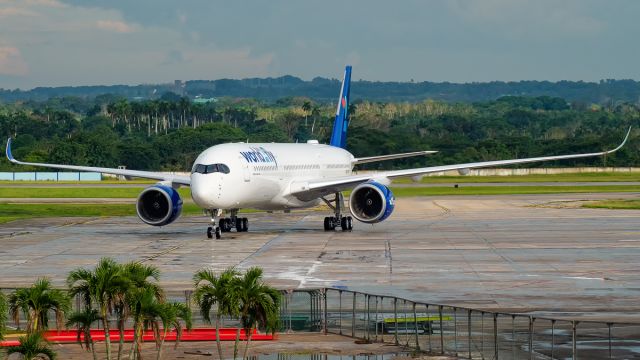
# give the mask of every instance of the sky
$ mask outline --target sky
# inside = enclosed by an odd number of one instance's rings
[[[0,88],[28,89],[39,86],[60,86],[161,83],[177,80],[261,77],[274,77],[289,74],[308,80],[317,77],[340,78],[345,64],[353,65],[353,79],[389,81],[428,81],[471,82],[533,80],[561,80],[640,79],[640,48],[637,37],[640,33],[640,0],[333,0],[311,1],[287,0],[180,0],[84,0],[0,0]]]

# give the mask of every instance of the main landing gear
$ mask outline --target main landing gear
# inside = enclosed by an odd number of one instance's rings
[[[321,198],[334,212],[335,216],[331,217],[324,217],[324,231],[332,231],[339,227],[344,231],[350,231],[353,229],[351,216],[342,216],[342,208],[344,208],[344,199],[342,193],[336,192],[333,200],[328,200],[323,197]]]
[[[219,218],[223,211],[220,209],[211,209],[206,211],[211,215],[211,222],[212,226],[207,227],[207,238],[213,238],[220,239],[223,232],[230,232],[234,227],[237,232],[244,232],[248,231],[249,225],[248,219],[245,217],[241,218],[237,216],[238,210],[236,209],[230,211],[230,217],[224,218]]]

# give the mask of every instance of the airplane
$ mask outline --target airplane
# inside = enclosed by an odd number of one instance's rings
[[[388,186],[395,178],[410,177],[416,180],[429,173],[456,170],[461,174],[467,174],[469,169],[493,167],[527,163],[600,156],[612,153],[623,147],[629,136],[631,127],[627,132],[623,142],[614,149],[600,152],[467,163],[360,174],[353,174],[353,168],[359,164],[432,154],[437,151],[423,151],[357,158],[345,149],[349,117],[350,82],[352,67],[346,66],[338,101],[332,133],[329,144],[321,144],[316,140],[310,140],[305,143],[229,143],[216,145],[206,149],[196,158],[189,176],[174,175],[157,172],[70,165],[25,162],[14,159],[11,152],[11,138],[7,140],[6,157],[15,164],[79,171],[97,172],[107,174],[158,180],[155,184],[144,189],[137,198],[136,207],[137,215],[144,223],[154,226],[162,226],[170,224],[180,216],[183,202],[176,190],[182,186],[190,186],[192,200],[210,216],[211,225],[207,229],[207,237],[220,239],[223,232],[228,232],[235,228],[237,232],[245,232],[249,229],[247,217],[238,217],[238,211],[243,208],[288,212],[293,209],[314,207],[324,202],[333,212],[333,216],[324,217],[324,231],[333,231],[337,228],[347,231],[353,230],[353,219],[371,224],[383,221],[391,215],[395,206],[395,198]],[[345,210],[343,191],[352,190],[347,203],[350,215]]]

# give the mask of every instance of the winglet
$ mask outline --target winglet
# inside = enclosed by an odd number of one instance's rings
[[[12,139],[10,138],[8,138],[6,148],[6,156],[9,161],[13,163],[13,162],[17,162],[16,161],[12,155],[11,148]]]
[[[612,150],[606,151],[605,154],[607,154],[615,152],[623,147],[626,143],[630,134],[632,127],[630,126],[623,141],[622,142],[619,146]]]

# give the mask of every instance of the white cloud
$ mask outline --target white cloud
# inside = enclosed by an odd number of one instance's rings
[[[27,64],[22,57],[20,50],[15,47],[5,46],[0,46],[0,75],[21,76],[27,75],[29,71]]]
[[[98,20],[96,24],[98,29],[120,33],[130,33],[135,31],[134,26],[128,24],[122,21],[112,20]]]

